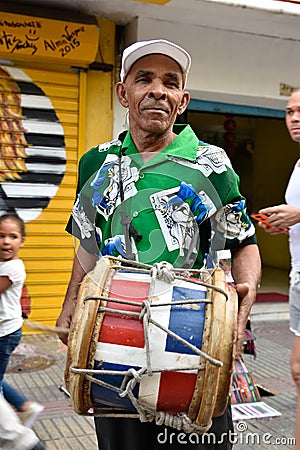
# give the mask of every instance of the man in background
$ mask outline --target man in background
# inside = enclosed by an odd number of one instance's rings
[[[286,204],[269,207],[261,209],[259,213],[268,214],[267,224],[258,223],[267,232],[272,235],[289,232],[289,246],[291,258],[290,284],[289,295],[290,319],[290,330],[294,333],[295,338],[290,361],[291,367],[291,372],[297,388],[297,394],[298,398],[297,405],[296,428],[296,449],[300,450],[300,159],[298,159],[289,180],[285,195]],[[293,141],[300,143],[300,88],[293,92],[288,101],[286,108],[286,126]]]

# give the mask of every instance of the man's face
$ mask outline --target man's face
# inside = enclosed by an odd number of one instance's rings
[[[159,135],[172,128],[177,115],[183,113],[189,101],[189,94],[183,90],[184,81],[182,72],[180,66],[172,59],[164,55],[156,54],[143,57],[134,63],[126,77],[124,83],[119,83],[123,98],[127,103],[121,102],[122,105],[127,107],[129,111],[129,123],[130,129],[136,130],[141,129],[146,132]]]
[[[288,102],[286,109],[286,125],[292,139],[296,142],[300,143],[300,91],[295,91],[291,96]]]

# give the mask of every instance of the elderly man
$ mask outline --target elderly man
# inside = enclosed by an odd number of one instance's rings
[[[232,272],[240,299],[238,326],[238,336],[241,344],[248,316],[256,296],[256,289],[260,276],[260,258],[255,238],[254,228],[246,213],[245,201],[238,190],[238,180],[224,151],[199,140],[188,125],[175,125],[176,117],[184,112],[191,98],[185,87],[191,61],[190,56],[184,49],[169,41],[160,39],[148,41],[136,42],[124,50],[122,61],[121,78],[116,87],[117,98],[122,106],[127,109],[129,129],[115,140],[96,147],[87,152],[80,161],[77,197],[67,229],[81,241],[74,263],[72,274],[63,308],[57,324],[64,327],[70,325],[79,285],[85,273],[92,269],[100,255],[113,255],[150,264],[167,260],[175,267],[202,268],[207,255],[213,250],[230,249],[232,254]],[[142,423],[138,419],[124,418],[96,418],[95,422],[99,446],[103,450],[153,450],[159,448],[182,448],[174,429],[168,429],[163,444],[158,437],[164,430],[153,423]],[[187,438],[185,449],[231,449],[230,432],[232,428],[231,412],[229,405],[223,416],[214,419],[209,431],[217,437],[209,443],[195,443]]]
[[[259,212],[269,216],[266,224],[260,223],[259,225],[269,233],[273,235],[289,232],[289,243],[291,258],[290,287],[289,294],[290,316],[290,329],[294,333],[295,337],[291,358],[291,371],[297,388],[298,396],[298,400],[296,424],[296,449],[300,450],[300,249],[300,158],[295,165],[286,190],[286,204],[263,208]],[[300,143],[300,89],[296,89],[291,95],[286,106],[286,125],[291,138],[295,142]]]

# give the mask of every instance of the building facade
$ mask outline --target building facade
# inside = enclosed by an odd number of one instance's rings
[[[21,253],[27,272],[26,282],[32,302],[31,318],[53,325],[59,313],[70,275],[76,244],[64,230],[74,201],[78,160],[85,151],[98,143],[110,140],[124,129],[125,113],[115,100],[114,85],[118,79],[121,53],[124,47],[134,41],[159,37],[172,40],[187,49],[193,58],[187,86],[191,94],[191,102],[182,120],[190,123],[200,138],[225,148],[241,177],[241,187],[248,200],[251,213],[264,206],[284,202],[283,194],[291,168],[299,153],[298,146],[290,141],[283,121],[285,105],[292,88],[300,86],[298,65],[300,48],[299,41],[300,4],[265,0],[255,7],[253,1],[202,1],[161,0],[142,2],[131,0],[97,1],[77,1],[75,9],[72,0],[28,1],[27,5],[0,3],[0,97],[1,101],[0,212],[15,211],[26,221],[27,242]],[[289,267],[287,236],[276,237],[276,241],[258,229],[258,237],[264,265],[288,272]]]

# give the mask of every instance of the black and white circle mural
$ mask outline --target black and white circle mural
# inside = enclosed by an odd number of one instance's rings
[[[56,113],[51,101],[39,87],[21,70],[15,67],[5,66],[0,66],[0,215],[6,212],[16,212],[26,222],[33,220],[38,217],[56,193],[64,175],[66,167],[66,154],[64,134],[64,130]]]

